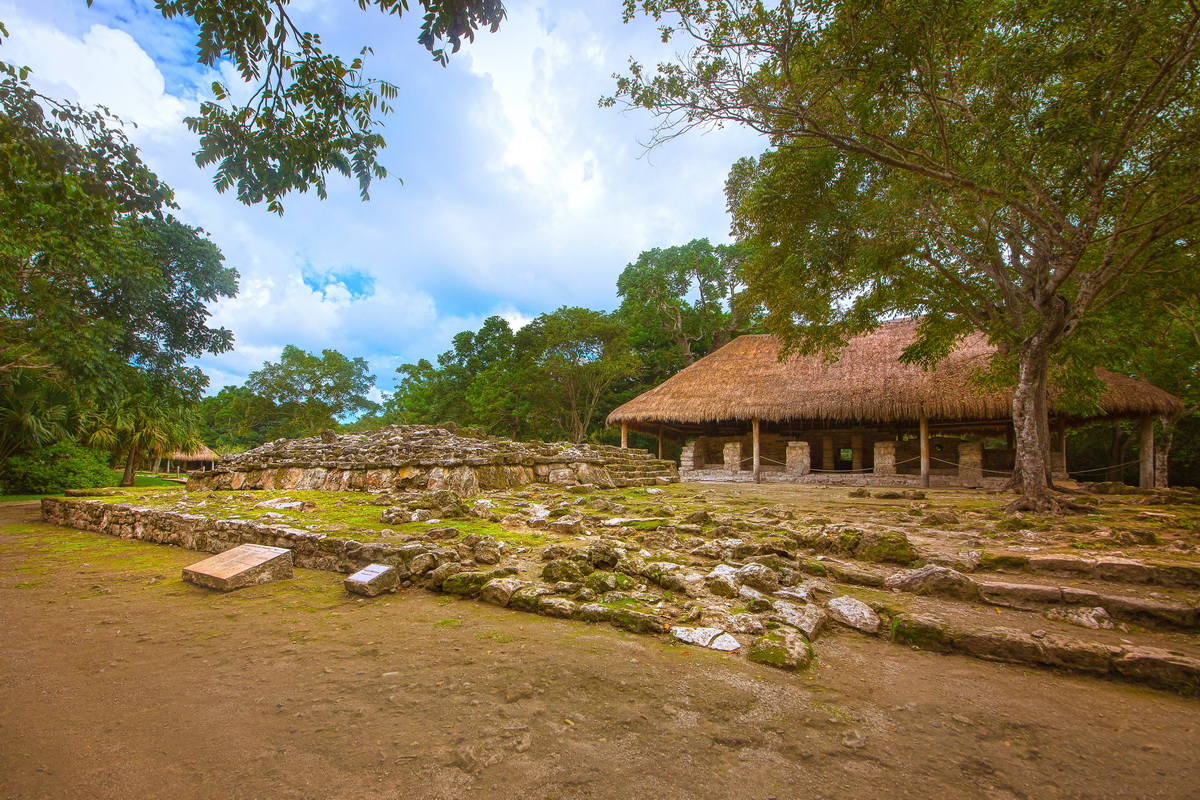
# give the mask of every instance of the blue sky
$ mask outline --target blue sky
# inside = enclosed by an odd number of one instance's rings
[[[722,191],[726,171],[736,158],[761,152],[766,142],[747,130],[695,131],[649,153],[639,143],[649,139],[651,115],[597,107],[631,56],[647,64],[671,58],[652,23],[622,24],[617,0],[544,0],[508,5],[508,18],[496,34],[483,34],[441,67],[416,42],[418,14],[400,20],[358,8],[354,0],[293,0],[292,11],[303,28],[320,32],[327,49],[349,56],[371,45],[367,74],[398,84],[401,93],[383,131],[388,143],[382,159],[394,178],[375,185],[370,203],[362,203],[351,181],[333,180],[326,202],[311,194],[289,197],[283,218],[217,193],[191,157],[197,143],[182,122],[206,98],[215,73],[196,66],[190,26],[162,18],[146,0],[29,0],[0,0],[0,19],[9,30],[0,58],[32,67],[34,85],[46,94],[107,106],[136,127],[129,130],[151,167],[176,189],[182,219],[207,230],[242,277],[239,297],[213,306],[213,321],[235,332],[235,351],[198,361],[216,388],[239,382],[290,343],[311,350],[330,348],[369,359],[381,390],[391,389],[396,365],[443,352],[459,330],[475,329],[486,316],[499,313],[516,325],[566,304],[614,309],[616,276],[644,250],[706,237],[723,242],[729,232]]]

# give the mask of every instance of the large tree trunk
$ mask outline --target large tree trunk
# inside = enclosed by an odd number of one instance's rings
[[[128,451],[122,479],[120,485],[122,487],[133,487],[135,483],[135,470],[137,454],[136,448],[132,444]]]
[[[1042,513],[1055,510],[1057,506],[1053,493],[1050,464],[1050,450],[1051,444],[1048,417],[1048,400],[1049,346],[1035,337],[1023,343],[1018,353],[1018,378],[1013,397],[1013,421],[1016,449],[1012,487],[1022,497],[1010,506],[1010,510],[1024,510]]]
[[[1129,434],[1120,423],[1114,423],[1113,428],[1113,435],[1109,455],[1109,466],[1105,474],[1106,481],[1113,482],[1123,482],[1124,463],[1129,439]]]
[[[1162,428],[1162,435],[1155,439],[1155,486],[1159,488],[1168,488],[1168,461],[1177,419],[1162,417],[1160,421]]]

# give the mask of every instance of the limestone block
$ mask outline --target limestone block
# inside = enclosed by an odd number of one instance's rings
[[[981,442],[961,441],[958,446],[959,458],[959,478],[967,485],[979,485],[983,479],[983,446]]]
[[[786,473],[804,476],[812,471],[810,444],[806,441],[789,441],[786,447]]]
[[[343,580],[344,586],[348,592],[373,597],[387,591],[394,591],[399,586],[400,580],[399,572],[393,567],[380,564],[371,564]]]
[[[185,581],[223,591],[227,591],[293,577],[293,560],[292,551],[287,549],[253,544],[244,544],[182,569],[182,576]]]
[[[892,441],[875,441],[874,446],[874,475],[896,475],[896,443]]]
[[[724,445],[723,450],[724,468],[729,471],[739,471],[741,468],[742,454],[743,448],[741,442],[729,442]]]

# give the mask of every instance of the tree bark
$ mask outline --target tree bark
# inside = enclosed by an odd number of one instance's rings
[[[1129,439],[1129,434],[1120,423],[1114,423],[1113,428],[1113,435],[1109,455],[1109,466],[1105,474],[1105,480],[1111,482],[1122,482],[1123,475],[1125,456]]]
[[[130,445],[127,455],[122,479],[120,485],[122,487],[133,487],[135,483],[135,470],[137,453],[135,446]]]
[[[1049,348],[1035,339],[1023,343],[1018,353],[1018,378],[1013,397],[1013,421],[1016,449],[1012,487],[1022,497],[1009,507],[1013,510],[1026,510],[1042,513],[1054,510],[1056,505],[1052,492],[1047,392],[1049,364]]]

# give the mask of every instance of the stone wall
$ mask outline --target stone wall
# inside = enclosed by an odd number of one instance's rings
[[[367,434],[333,435],[276,441],[247,452],[224,457],[214,468],[189,475],[188,490],[305,489],[340,491],[373,491],[395,489],[437,490],[448,489],[466,497],[484,490],[513,488],[532,483],[593,484],[607,489],[678,481],[678,472],[673,462],[656,459],[645,451],[601,445],[558,443],[520,443],[483,436],[481,432],[449,426],[411,426],[391,426]]]
[[[395,566],[403,579],[415,579],[443,564],[458,561],[461,554],[453,547],[431,547],[418,543],[391,544],[358,542],[352,539],[341,539],[288,527],[241,520],[216,520],[198,515],[164,511],[92,500],[45,498],[41,501],[42,518],[46,522],[82,530],[100,532],[126,539],[173,545],[206,553],[220,553],[243,544],[256,544],[291,549],[295,566],[341,573],[352,573],[372,563]]]

